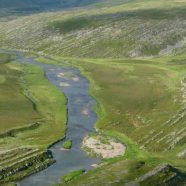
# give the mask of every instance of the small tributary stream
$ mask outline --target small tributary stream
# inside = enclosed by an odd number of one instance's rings
[[[11,53],[16,54],[16,62],[27,64],[37,65],[44,69],[47,79],[52,83],[64,93],[68,101],[67,107],[68,109],[68,119],[66,137],[67,139],[71,139],[73,143],[72,149],[68,150],[62,150],[62,145],[63,141],[57,143],[50,148],[56,161],[56,163],[41,172],[37,173],[25,178],[17,184],[20,186],[49,186],[53,185],[59,181],[63,175],[75,170],[84,169],[88,170],[92,169],[94,164],[97,164],[101,162],[101,159],[89,157],[81,148],[81,144],[85,136],[95,131],[94,126],[98,117],[94,111],[95,100],[90,96],[90,86],[89,82],[81,73],[78,68],[70,67],[63,67],[55,65],[44,64],[36,62],[33,57],[25,57],[23,53],[14,51],[0,50],[1,53]]]

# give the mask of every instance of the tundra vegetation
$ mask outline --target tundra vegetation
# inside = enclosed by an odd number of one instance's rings
[[[186,0],[134,0],[130,1],[118,0],[114,1],[108,0],[94,3],[89,9],[85,8],[54,12],[48,12],[16,18],[8,21],[0,22],[0,46],[9,49],[25,50],[29,54],[37,53],[42,56],[37,59],[44,63],[53,63],[61,65],[65,62],[78,67],[91,83],[91,94],[97,101],[95,109],[99,117],[96,127],[102,134],[116,139],[126,145],[126,151],[123,156],[105,160],[101,165],[78,178],[58,185],[89,186],[104,186],[111,185],[116,186],[128,184],[151,185],[184,185],[186,181],[186,65]],[[20,106],[20,101],[25,107],[24,111],[31,114],[20,117],[19,127],[15,122],[8,125],[1,125],[2,132],[20,127],[25,128],[25,123],[39,122],[38,126],[25,131],[11,133],[11,136],[2,136],[0,145],[1,149],[11,149],[19,143],[24,147],[28,147],[32,149],[45,149],[54,141],[61,137],[61,132],[65,133],[66,111],[66,102],[64,96],[44,78],[43,72],[40,68],[29,65],[24,66],[4,63],[0,63],[3,69],[0,78],[0,86],[4,86],[3,91],[11,92],[17,81],[22,88],[24,94],[28,99],[17,93],[18,99],[11,104],[3,103],[8,106]],[[2,100],[11,100],[11,94],[0,94]],[[52,56],[54,60],[44,59],[45,55]],[[6,87],[5,83],[13,84],[11,90]],[[6,123],[6,112],[1,117]],[[8,76],[7,70],[11,72],[12,76]],[[19,92],[16,85],[14,93]],[[2,108],[2,113],[9,111]],[[25,80],[20,82],[19,77]],[[37,105],[34,110],[33,103]]]

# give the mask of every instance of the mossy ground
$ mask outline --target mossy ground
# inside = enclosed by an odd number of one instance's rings
[[[65,142],[64,140],[63,147],[65,149],[71,149],[72,147],[72,141],[70,140],[66,140]]]

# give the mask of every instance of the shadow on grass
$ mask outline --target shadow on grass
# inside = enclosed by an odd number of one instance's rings
[[[71,18],[66,20],[59,20],[51,22],[47,27],[47,29],[55,30],[60,32],[64,34],[73,31],[91,28],[96,28],[106,24],[112,23],[110,22],[115,21],[119,21],[133,19],[153,20],[174,19],[186,19],[186,13],[185,15],[186,10],[186,6],[184,7],[180,7],[168,9],[156,9],[149,9],[135,10],[131,11],[119,12],[112,14],[99,14],[90,16],[84,15],[80,17]]]

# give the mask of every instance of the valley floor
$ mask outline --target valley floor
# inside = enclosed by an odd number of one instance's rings
[[[92,171],[78,179],[71,182],[66,185],[82,185],[89,183],[88,185],[99,185],[101,186],[109,184],[114,185],[123,185],[134,181],[138,182],[142,185],[154,185],[155,183],[161,185],[163,182],[168,185],[170,180],[176,180],[181,177],[172,170],[168,173],[161,171],[153,178],[150,176],[140,181],[140,177],[150,171],[166,163],[171,165],[184,172],[186,171],[186,166],[185,161],[186,155],[185,151],[186,147],[186,116],[185,93],[185,88],[186,64],[181,62],[185,61],[185,56],[166,57],[146,59],[122,59],[118,60],[110,59],[85,59],[87,60],[65,59],[82,69],[83,73],[88,77],[92,84],[91,92],[98,102],[96,110],[100,117],[96,125],[98,130],[123,142],[127,147],[126,153],[123,158],[117,158],[107,162],[102,166]],[[182,185],[183,178],[174,183]],[[178,61],[182,64],[181,66]]]
[[[85,175],[82,175],[83,179],[75,179],[64,185],[82,185],[89,183],[88,185],[103,185],[108,183],[121,185],[135,181],[145,185],[147,185],[156,180],[167,182],[178,179],[177,183],[183,184],[182,174],[186,171],[185,158],[185,139],[186,137],[185,132],[186,126],[185,119],[186,115],[185,106],[185,64],[173,63],[176,61],[183,61],[185,56],[181,56],[146,59],[122,59],[118,60],[104,59],[77,59],[56,57],[56,60],[48,59],[41,56],[36,59],[44,63],[50,63],[62,65],[58,62],[62,60],[67,63],[80,68],[82,72],[91,81],[91,93],[97,101],[95,109],[99,117],[96,127],[102,135],[106,135],[114,138],[126,145],[126,151],[123,157],[113,158],[109,160],[105,160],[103,165],[89,172]],[[56,141],[59,129],[53,128],[52,136],[48,138],[49,133],[42,131],[46,130],[51,131],[47,126],[47,119],[49,111],[52,114],[57,113],[52,106],[60,112],[65,109],[65,101],[62,94],[58,94],[58,91],[43,78],[43,73],[40,68],[29,65],[23,66],[15,64],[3,64],[6,68],[10,68],[15,71],[22,72],[27,72],[21,75],[22,79],[21,84],[25,95],[32,101],[28,104],[37,102],[34,112],[41,115],[40,118],[47,117],[41,122],[45,123],[43,127],[35,128],[14,134],[15,136],[1,138],[1,149],[10,149],[17,144],[36,148],[45,148],[51,143]],[[50,97],[52,99],[58,99],[58,103],[64,103],[64,106],[58,108],[54,101],[43,102]],[[151,174],[150,171],[155,171],[158,169],[156,177],[147,176],[147,178],[142,179],[143,175],[147,174]],[[49,87],[51,87],[52,92],[44,90]],[[113,175],[110,178],[103,175]],[[24,88],[29,86],[29,90]],[[47,112],[46,108],[51,108]],[[63,116],[65,119],[65,110]],[[20,140],[24,137],[26,140]],[[28,92],[32,90],[32,94]],[[32,138],[28,137],[32,134]],[[125,167],[124,171],[120,171]]]
[[[16,59],[14,55],[4,54],[0,54],[1,63],[0,65],[1,69],[0,100],[0,105],[1,113],[0,117],[1,121],[0,132],[0,183],[18,180],[24,177],[46,168],[55,162],[50,151],[46,149],[55,142],[64,138],[66,130],[67,110],[66,109],[66,99],[60,91],[46,79],[44,72],[40,67],[15,63],[8,63],[13,61]]]
[[[64,185],[107,185],[108,181],[112,185],[121,185],[133,182],[138,182],[142,185],[149,185],[156,182],[160,184],[163,182],[168,185],[170,180],[177,180],[176,183],[182,185],[184,180],[186,168],[185,161],[186,135],[185,131],[186,127],[185,86],[186,64],[182,62],[186,60],[184,55],[182,56],[170,56],[158,58],[140,59],[78,59],[57,57],[55,63],[59,60],[63,60],[80,68],[82,72],[91,81],[91,93],[97,101],[95,109],[99,116],[99,121],[97,122],[96,127],[102,135],[107,135],[116,138],[127,146],[125,156],[105,161],[104,164],[82,176],[84,179],[77,179]],[[41,57],[37,59],[45,63],[52,62]],[[155,177],[150,176],[146,176],[142,179],[144,174],[151,175],[157,174]],[[107,175],[113,175],[110,177]]]
[[[24,51],[26,56],[34,56],[35,60],[42,63],[60,65],[69,65],[80,69],[83,75],[89,79],[91,96],[96,100],[95,111],[99,117],[95,126],[97,135],[101,136],[97,143],[109,143],[103,137],[109,138],[122,144],[125,148],[122,156],[105,159],[91,171],[79,170],[72,172],[65,176],[67,182],[57,184],[68,186],[109,186],[137,185],[152,186],[159,185],[182,186],[186,184],[186,38],[186,0],[105,0],[96,2],[94,6],[66,11],[50,12],[17,17],[10,20],[0,21],[0,44],[2,48]],[[68,110],[66,105],[67,101],[64,95],[46,79],[44,71],[40,68],[30,65],[22,65],[8,62],[15,60],[15,55],[0,54],[0,118],[1,122],[0,129],[0,149],[2,160],[0,165],[12,165],[13,161],[20,163],[19,158],[24,159],[28,157],[34,164],[38,157],[40,167],[46,167],[45,161],[49,165],[54,161],[47,149],[51,144],[65,136]],[[7,169],[6,177],[11,177],[12,170]],[[83,109],[82,114],[88,115],[87,109]],[[19,175],[7,181],[19,179]],[[4,16],[5,10],[0,13]],[[68,83],[62,85],[68,87]]]

